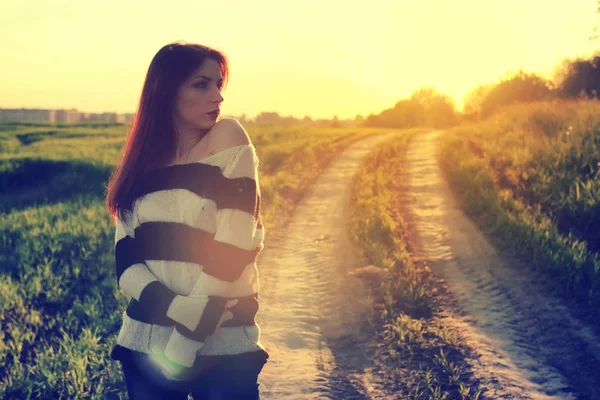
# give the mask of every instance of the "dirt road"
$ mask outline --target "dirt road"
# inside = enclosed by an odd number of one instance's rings
[[[458,330],[467,343],[480,354],[479,359],[471,360],[474,376],[480,380],[486,399],[600,399],[600,342],[591,330],[576,320],[562,302],[540,293],[540,280],[518,261],[497,252],[470,220],[462,212],[444,180],[436,160],[436,141],[440,131],[415,136],[407,153],[406,171],[410,177],[407,187],[406,199],[415,256],[425,258],[433,271],[441,276],[454,294],[466,316],[448,315],[444,323]]]
[[[262,330],[261,341],[270,353],[270,358],[259,378],[262,397],[266,399],[388,399],[393,397],[377,381],[370,368],[369,349],[360,322],[365,320],[370,308],[361,281],[348,275],[348,271],[362,265],[349,241],[346,217],[351,180],[367,153],[383,140],[391,138],[393,133],[361,140],[353,144],[337,157],[311,188],[297,207],[295,214],[286,229],[265,240],[265,248],[258,260],[260,275],[260,308],[257,318]]]
[[[600,399],[600,342],[591,330],[576,320],[562,302],[540,293],[540,281],[519,262],[497,252],[460,208],[442,177],[436,158],[436,142],[440,131],[416,135],[408,150],[404,173],[408,174],[403,194],[414,258],[425,259],[433,271],[445,281],[454,304],[459,304],[460,312],[450,307],[439,316],[444,324],[455,330],[467,345],[474,349],[476,357],[467,359],[473,378],[483,390],[483,399]],[[262,396],[266,399],[392,399],[397,397],[378,380],[370,362],[369,341],[359,324],[370,310],[361,281],[348,276],[348,271],[363,264],[348,241],[345,216],[351,180],[365,155],[378,143],[393,135],[363,139],[345,150],[321,176],[304,198],[286,229],[270,238],[259,260],[261,273],[261,303],[258,320],[263,330],[262,341],[272,356],[260,376]]]

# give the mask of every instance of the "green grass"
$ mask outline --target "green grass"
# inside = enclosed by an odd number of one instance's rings
[[[600,103],[592,101],[554,101],[509,107],[485,121],[455,128],[445,132],[442,140],[441,165],[453,189],[461,200],[465,211],[487,232],[506,248],[514,251],[535,269],[551,277],[554,292],[560,296],[578,301],[582,308],[597,316],[600,303],[600,260],[597,253],[600,249],[600,120]]]
[[[435,291],[430,270],[414,264],[407,247],[407,224],[401,211],[403,184],[405,180],[404,161],[409,141],[422,129],[414,129],[380,145],[368,155],[360,172],[356,175],[351,196],[350,222],[354,240],[372,265],[354,271],[353,275],[367,278],[375,283],[370,286],[376,312],[373,324],[379,335],[377,339],[382,347],[381,357],[384,364],[387,378],[393,381],[402,399],[477,399],[481,393],[476,386],[466,382],[465,349],[458,339],[456,332],[435,321],[436,309],[433,303]]]
[[[120,327],[122,314],[129,300],[116,284],[114,260],[114,228],[104,205],[105,186],[125,138],[129,126],[120,124],[91,124],[71,125],[33,124],[0,124],[0,197],[0,301],[1,338],[0,343],[0,397],[7,399],[109,399],[127,398],[119,364],[110,359],[109,355]],[[373,128],[340,129],[250,125],[246,127],[258,151],[262,197],[261,216],[267,235],[284,224],[302,195],[319,174],[344,147],[365,136],[390,130]]]

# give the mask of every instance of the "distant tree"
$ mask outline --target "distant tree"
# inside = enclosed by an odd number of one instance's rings
[[[426,87],[413,92],[410,98],[399,100],[392,108],[386,109],[377,115],[369,115],[361,125],[366,126],[390,127],[395,128],[408,128],[420,126],[425,126],[437,128],[446,127],[450,126],[456,123],[457,119],[454,102],[449,96],[438,93],[434,88]]]
[[[573,98],[578,97],[593,98],[597,99],[600,98],[600,51],[588,59],[584,59],[580,57],[573,60],[564,59],[555,69],[554,74],[555,83],[558,89],[558,94],[562,97],[566,97]]]
[[[373,114],[369,114],[366,119],[364,123],[365,126],[381,126],[380,117],[379,119],[378,115]]]
[[[488,83],[486,84],[482,84],[478,86],[465,95],[463,99],[463,113],[467,118],[472,117],[479,116],[483,102],[487,96],[494,86],[494,84]]]
[[[421,105],[423,109],[423,119],[419,125],[424,126],[429,126],[437,128],[447,127],[456,123],[456,114],[454,100],[447,95],[441,94],[433,87],[424,87],[412,93],[410,100],[414,103]]]
[[[277,124],[281,122],[281,118],[277,112],[261,112],[256,118],[256,123],[265,125],[268,124]]]
[[[341,127],[341,125],[338,119],[337,115],[334,115],[333,119],[332,117],[331,127],[337,128]]]
[[[481,115],[485,117],[489,116],[500,108],[506,105],[517,102],[528,102],[548,99],[554,97],[553,87],[552,83],[534,74],[529,74],[520,69],[518,72],[512,75],[509,73],[506,78],[492,88],[483,101],[481,105]]]

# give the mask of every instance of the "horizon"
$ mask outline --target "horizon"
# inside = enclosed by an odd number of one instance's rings
[[[125,4],[114,1],[72,4],[64,0],[49,4],[33,0],[28,2],[10,3],[0,18],[0,32],[11,39],[0,43],[3,54],[9,54],[3,65],[4,73],[0,78],[0,108],[76,109],[85,113],[135,113],[144,78],[151,60],[160,47],[177,40],[202,44],[224,52],[230,63],[230,80],[223,93],[222,115],[244,115],[251,119],[264,112],[275,112],[284,117],[320,119],[353,119],[379,113],[421,88],[431,87],[453,99],[457,111],[462,111],[464,96],[479,85],[499,82],[503,77],[520,69],[551,80],[553,71],[564,58],[588,57],[596,51],[598,39],[590,40],[598,19],[596,0],[586,0],[578,4],[551,4],[538,0],[525,4],[512,0],[490,7],[472,0],[459,0],[449,9],[439,0],[403,5],[383,0],[339,9],[336,4],[307,1],[300,9],[268,0],[260,3],[198,4],[180,0],[167,3],[157,2],[151,7],[136,0]],[[316,29],[307,31],[307,22]],[[392,45],[400,51],[389,51]]]

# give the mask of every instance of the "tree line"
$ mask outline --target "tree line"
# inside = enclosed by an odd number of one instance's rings
[[[521,69],[514,73],[509,73],[497,83],[479,85],[465,96],[462,112],[457,111],[453,99],[431,87],[422,88],[416,91],[407,99],[400,100],[391,108],[384,110],[378,114],[371,114],[361,123],[365,126],[404,128],[423,126],[438,128],[445,128],[467,120],[474,120],[488,117],[503,107],[516,102],[530,102],[565,98],[593,99],[598,100],[600,95],[600,52],[588,58],[580,57],[573,59],[565,59],[555,68],[552,79],[546,79],[533,73],[527,73]]]

